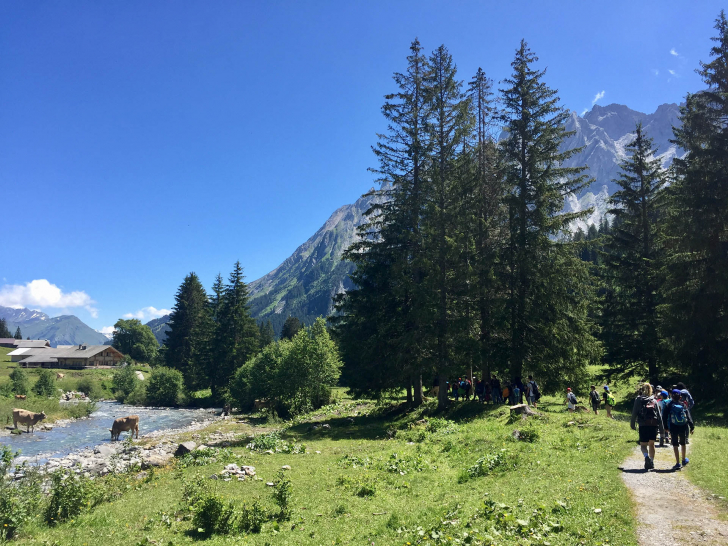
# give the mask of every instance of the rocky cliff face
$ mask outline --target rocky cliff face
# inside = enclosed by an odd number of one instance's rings
[[[341,261],[342,252],[353,243],[356,237],[356,230],[364,221],[364,215],[372,203],[372,197],[362,197],[353,204],[344,206],[336,210],[321,228],[278,267],[263,277],[250,283],[252,315],[260,321],[270,320],[278,335],[287,316],[296,316],[306,324],[311,324],[316,317],[329,315],[332,310],[332,296],[350,287],[348,276],[352,269],[352,264]]]

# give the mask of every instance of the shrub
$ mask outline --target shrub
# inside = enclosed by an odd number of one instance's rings
[[[20,395],[27,395],[30,389],[30,385],[27,372],[19,368],[16,368],[11,372],[10,377],[13,393]]]
[[[48,398],[55,396],[56,392],[55,377],[53,373],[48,370],[41,369],[39,373],[39,377],[34,386],[34,392],[40,396]]]
[[[290,503],[292,495],[292,489],[291,482],[287,477],[283,471],[279,471],[278,477],[274,483],[273,500],[280,509],[279,514],[275,517],[280,521],[285,521],[290,519],[291,513]]]
[[[24,479],[16,483],[5,478],[14,457],[19,455],[19,451],[14,455],[9,447],[0,444],[0,543],[13,538],[24,525],[28,523],[34,518],[42,500],[41,478],[36,468],[21,465],[18,470],[26,475]]]
[[[207,492],[202,494],[201,498],[195,503],[193,510],[193,524],[199,533],[207,535],[228,533],[232,530],[234,521],[234,505],[230,502],[226,503],[222,497],[212,492]]]
[[[126,398],[135,390],[140,382],[131,366],[124,366],[113,375],[112,386],[114,394],[117,400],[121,402],[125,402]]]
[[[472,478],[487,475],[499,467],[504,466],[506,462],[505,457],[501,451],[497,453],[489,454],[478,459],[475,464],[468,469],[467,473]]]
[[[83,511],[95,506],[102,498],[101,492],[97,483],[90,479],[69,469],[61,469],[52,473],[48,503],[45,515],[45,520],[50,526],[75,517]]]
[[[125,398],[124,403],[131,405],[142,406],[147,405],[146,386],[144,383],[140,381],[132,392]]]
[[[82,377],[79,381],[75,389],[85,394],[93,400],[97,400],[103,397],[103,390],[99,383],[94,381],[88,377]]]
[[[237,526],[238,530],[243,532],[260,533],[261,530],[264,523],[269,520],[269,516],[257,500],[249,505],[245,502],[240,511],[237,522]]]
[[[172,406],[176,405],[183,387],[183,375],[177,370],[165,367],[154,368],[146,384],[146,396],[147,402],[153,405],[164,406]]]

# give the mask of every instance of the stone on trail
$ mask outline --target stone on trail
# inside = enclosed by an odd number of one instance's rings
[[[196,448],[197,444],[193,441],[184,442],[179,444],[174,454],[175,457],[179,457],[191,452]]]
[[[169,454],[156,453],[148,456],[142,460],[142,468],[145,469],[152,467],[159,467],[164,466],[168,463],[171,458]]]

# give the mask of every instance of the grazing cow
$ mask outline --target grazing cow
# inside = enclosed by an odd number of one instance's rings
[[[15,408],[13,411],[13,418],[14,428],[18,430],[18,423],[27,426],[27,432],[31,432],[31,427],[34,433],[34,425],[46,418],[45,412],[37,413],[22,409]]]
[[[267,400],[255,400],[254,403],[254,410],[259,410],[272,407],[271,406],[271,402]]]
[[[119,439],[121,432],[127,431],[131,431],[131,436],[133,437],[135,431],[137,440],[138,438],[139,426],[138,428],[139,418],[138,414],[115,419],[110,430],[111,434],[111,440],[114,441]]]
[[[56,379],[59,380],[64,378],[65,376],[65,374],[61,373],[57,373],[56,375]]]
[[[227,416],[231,415],[231,410],[232,412],[231,405],[229,404],[225,404],[223,407],[222,412],[222,416]]]
[[[17,394],[19,395],[15,395],[15,399],[20,400],[26,400],[26,395],[21,395]]]

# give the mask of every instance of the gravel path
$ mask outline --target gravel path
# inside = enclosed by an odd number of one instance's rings
[[[622,478],[632,494],[636,507],[638,526],[637,532],[639,544],[643,546],[651,546],[661,543],[688,545],[728,545],[728,520],[719,516],[720,510],[712,500],[712,496],[688,481],[682,471],[673,472],[671,469],[675,462],[672,448],[657,448],[655,460],[655,469],[648,472],[644,470],[644,458],[638,445],[631,455],[626,459],[622,468]]]

